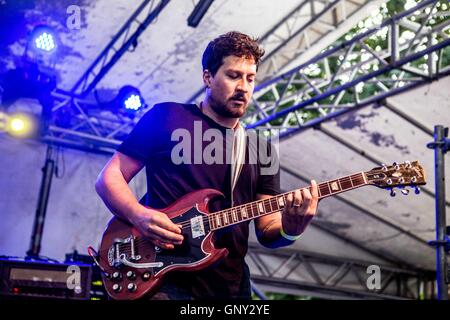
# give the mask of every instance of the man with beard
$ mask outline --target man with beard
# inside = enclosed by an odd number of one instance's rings
[[[240,32],[229,32],[211,41],[204,52],[202,60],[203,70],[203,81],[206,87],[206,95],[200,105],[175,103],[171,102],[158,104],[145,114],[99,175],[96,185],[96,190],[110,210],[117,216],[129,222],[158,247],[169,250],[183,242],[180,226],[175,224],[159,209],[164,208],[190,192],[206,188],[220,190],[226,196],[210,205],[211,212],[280,194],[279,168],[269,174],[264,173],[262,161],[254,163],[244,162],[233,188],[232,183],[232,165],[224,159],[227,153],[216,151],[215,158],[223,161],[205,161],[203,152],[211,140],[226,148],[227,131],[243,131],[239,120],[245,113],[253,93],[257,67],[264,52],[255,40]],[[166,277],[163,286],[153,299],[251,298],[249,269],[244,260],[248,246],[249,222],[242,223],[216,231],[215,247],[228,248],[229,254],[219,262],[208,268],[187,274],[174,272]],[[276,248],[292,244],[305,229],[317,211],[318,194],[316,181],[311,181],[311,190],[295,191],[288,195],[283,211],[259,217],[255,221],[256,234],[260,243],[267,247]],[[127,184],[145,165],[147,176],[147,195],[138,203]],[[187,133],[193,138],[182,142],[192,150],[183,149],[182,161],[173,159],[181,134],[173,133]],[[198,133],[201,137],[201,150],[195,148]],[[244,148],[245,159],[249,160],[250,144]],[[276,159],[276,152],[267,143],[272,158]],[[213,132],[220,134],[206,134]]]

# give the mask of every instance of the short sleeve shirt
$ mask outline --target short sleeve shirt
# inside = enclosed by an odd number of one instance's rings
[[[147,194],[141,199],[142,203],[155,209],[165,208],[183,196],[191,192],[210,187],[223,193],[224,198],[218,198],[210,203],[210,212],[231,207],[231,172],[230,157],[232,136],[229,128],[223,127],[207,116],[195,104],[183,104],[168,102],[153,106],[139,121],[133,130],[119,147],[118,151],[141,161],[145,164],[147,180]],[[193,272],[187,277],[173,272],[171,282],[188,289],[194,298],[213,297],[249,298],[250,294],[249,272],[244,260],[248,246],[249,222],[242,223],[216,231],[216,246],[227,248],[229,253],[223,260],[213,266],[197,272]],[[256,194],[276,195],[280,193],[279,168],[261,161],[259,150],[267,149],[265,154],[270,155],[274,154],[270,144],[262,144],[251,138],[249,133],[246,146],[246,159],[233,192],[234,205],[239,205],[256,200]]]

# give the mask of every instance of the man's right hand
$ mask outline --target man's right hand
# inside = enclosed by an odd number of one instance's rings
[[[181,234],[181,226],[175,224],[168,218],[166,214],[156,210],[144,207],[142,207],[142,210],[130,219],[132,224],[137,228],[140,233],[150,239],[155,245],[164,249],[174,249],[174,245],[179,245],[183,242],[183,237]]]

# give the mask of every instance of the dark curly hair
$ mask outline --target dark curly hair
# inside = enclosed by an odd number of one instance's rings
[[[208,69],[213,76],[215,75],[217,71],[223,63],[223,58],[233,55],[239,57],[253,58],[258,68],[262,56],[264,55],[264,50],[259,47],[258,40],[239,32],[233,31],[222,35],[211,41],[206,48],[203,54],[202,61],[203,70]]]

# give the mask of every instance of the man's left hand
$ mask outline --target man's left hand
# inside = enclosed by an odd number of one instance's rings
[[[310,222],[317,212],[318,202],[318,189],[316,181],[312,179],[311,184],[311,192],[306,188],[292,192],[288,194],[286,204],[282,212],[282,224],[284,232],[289,235],[295,236],[303,233]]]

